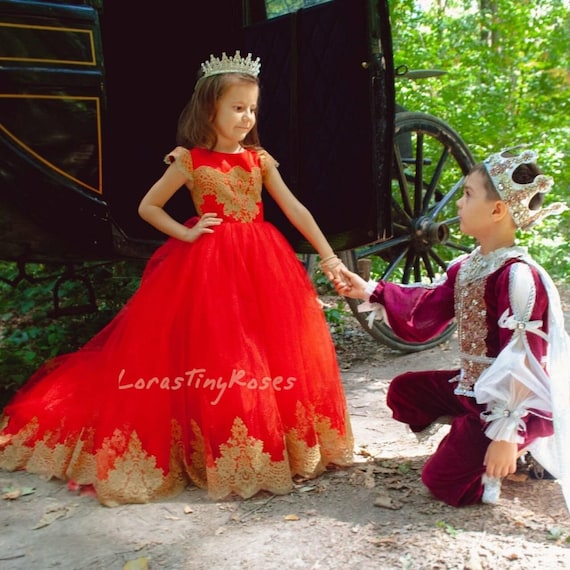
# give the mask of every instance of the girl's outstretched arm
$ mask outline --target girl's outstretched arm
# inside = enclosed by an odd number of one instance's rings
[[[322,268],[329,279],[343,279],[340,270],[344,266],[337,257],[309,210],[295,197],[283,180],[275,164],[270,164],[267,168],[267,174],[264,180],[264,184],[270,194],[293,226],[302,234],[318,253],[323,263]]]

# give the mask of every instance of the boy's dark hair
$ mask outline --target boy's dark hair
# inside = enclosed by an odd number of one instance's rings
[[[513,172],[512,177],[513,181],[519,184],[527,184],[533,182],[536,176],[543,173],[535,163],[522,163]],[[477,163],[470,171],[470,173],[478,173],[482,175],[484,179],[484,185],[487,195],[487,200],[500,200],[502,199],[499,193],[495,188],[487,169],[483,163]],[[529,210],[539,210],[543,203],[545,195],[542,193],[537,193],[531,199],[529,203]],[[512,153],[505,153],[505,156],[513,156]]]

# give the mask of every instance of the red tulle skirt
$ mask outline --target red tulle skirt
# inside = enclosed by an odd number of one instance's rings
[[[114,320],[79,351],[51,360],[34,375],[4,410],[0,435],[0,467],[9,470],[21,469],[94,487],[102,504],[110,505],[145,502],[178,494],[190,482],[207,490],[213,500],[235,494],[248,498],[262,489],[279,494],[291,490],[293,476],[315,477],[329,464],[346,465],[352,461],[353,440],[333,344],[313,286],[287,241],[270,223],[225,223],[191,245],[171,238],[149,259],[140,287]]]

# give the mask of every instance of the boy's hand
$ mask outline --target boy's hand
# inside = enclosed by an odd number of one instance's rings
[[[338,294],[347,297],[358,299],[368,300],[369,295],[367,294],[366,289],[367,282],[357,274],[348,270],[345,266],[341,266],[339,273],[339,277],[335,276],[333,283]]]
[[[516,466],[518,450],[517,444],[501,440],[497,441],[492,440],[488,448],[484,460],[484,464],[486,467],[486,474],[491,477],[495,477],[500,478],[516,472]]]

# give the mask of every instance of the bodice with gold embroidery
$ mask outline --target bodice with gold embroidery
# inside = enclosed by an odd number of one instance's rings
[[[263,181],[268,161],[275,161],[264,151],[245,149],[240,153],[235,154],[223,153],[200,148],[188,150],[178,146],[173,152],[166,156],[165,162],[175,162],[188,178],[188,184],[198,215],[209,212],[215,213],[226,221],[244,223],[263,221],[263,208],[261,197]]]

